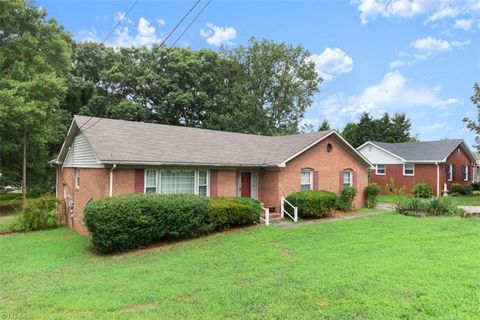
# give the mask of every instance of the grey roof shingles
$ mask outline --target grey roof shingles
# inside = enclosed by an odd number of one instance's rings
[[[74,120],[86,136],[100,161],[104,162],[147,163],[207,165],[242,166],[276,166],[317,141],[332,131],[326,131],[308,134],[300,134],[284,136],[266,136],[166,125],[109,119],[75,116]]]
[[[448,140],[431,141],[417,142],[397,143],[371,142],[374,144],[402,158],[407,161],[443,161],[452,153],[455,148],[464,141],[461,139],[450,139]]]

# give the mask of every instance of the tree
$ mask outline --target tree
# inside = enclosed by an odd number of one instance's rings
[[[60,111],[58,107],[66,92],[65,78],[69,71],[71,63],[71,38],[54,19],[46,20],[46,12],[31,6],[23,1],[2,1],[0,5],[0,19],[1,23],[0,38],[0,129],[0,148],[1,158],[0,171],[6,182],[16,182],[22,180],[23,192],[23,201],[26,197],[27,180],[37,187],[46,186],[48,178],[47,172],[51,145],[61,140],[65,131],[66,114]]]
[[[470,99],[474,105],[477,109],[477,121],[470,120],[470,119],[466,117],[462,120],[467,124],[467,128],[474,132],[475,134],[475,140],[476,144],[474,146],[479,152],[480,150],[480,85],[476,82],[473,87],[474,91],[474,93],[471,97]]]
[[[331,129],[330,126],[330,125],[327,119],[324,119],[322,123],[320,125],[318,129],[318,131],[327,131]]]
[[[252,121],[248,131],[255,133],[274,135],[282,134],[297,133],[299,124],[303,118],[305,110],[311,105],[314,94],[318,91],[318,87],[322,80],[315,71],[314,64],[308,59],[310,55],[305,49],[299,46],[295,47],[282,43],[278,44],[268,40],[259,41],[251,37],[248,46],[240,46],[228,51],[222,49],[222,56],[237,62],[242,66],[243,75],[240,79],[241,88],[236,88],[241,95],[242,104],[240,117],[240,121]],[[249,119],[244,119],[245,115]]]
[[[416,137],[411,135],[411,121],[404,113],[396,113],[392,118],[388,113],[384,113],[382,117],[378,119],[375,119],[365,112],[361,117],[357,123],[348,123],[343,130],[342,134],[347,141],[355,147],[357,147],[368,141],[374,141],[395,143],[402,142],[416,141]]]

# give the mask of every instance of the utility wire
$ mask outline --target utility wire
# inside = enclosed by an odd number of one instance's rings
[[[209,0],[204,6],[197,14],[194,18],[182,33],[181,33],[170,47],[170,49],[175,46],[175,45],[180,39],[189,29],[195,22],[203,12],[208,6],[211,2],[211,0]]]
[[[123,16],[117,23],[114,27],[101,43],[102,44],[106,43],[105,42],[119,26],[127,17],[130,12],[136,5],[139,1],[140,0],[135,0],[135,2],[134,2]]]
[[[159,47],[162,47],[165,43],[170,37],[178,28],[180,25],[190,14],[201,1],[202,0],[197,0],[196,2],[190,9],[175,26],[167,36],[160,44]]]

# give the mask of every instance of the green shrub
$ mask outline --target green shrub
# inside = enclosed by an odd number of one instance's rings
[[[472,195],[473,191],[473,187],[468,185],[464,186],[463,185],[463,189],[461,193],[461,194],[469,196]]]
[[[346,186],[342,191],[337,201],[337,208],[340,210],[345,210],[343,211],[351,210],[353,200],[357,192],[357,191],[354,187]]]
[[[417,183],[412,190],[412,195],[413,193],[414,197],[421,198],[431,198],[433,195],[433,188],[431,185],[424,183]]]
[[[28,199],[25,203],[20,214],[17,222],[14,226],[14,229],[18,231],[32,231],[58,227],[58,224],[56,212],[56,197],[50,194],[46,194],[38,198],[32,199]]]
[[[471,184],[472,190],[475,191],[480,191],[480,184],[479,182],[475,182]]]
[[[209,198],[187,194],[163,195],[153,195],[135,194],[101,199],[92,201],[84,208],[85,223],[91,234],[92,243],[99,252],[107,253],[147,245],[156,241],[193,237],[199,234],[210,231],[212,227],[208,219],[209,203]]]
[[[376,206],[377,202],[377,196],[380,191],[380,186],[376,183],[370,183],[364,190],[365,196],[367,200],[367,207],[369,208],[373,208]]]
[[[451,188],[451,193],[460,194],[464,193],[463,192],[463,185],[462,185],[458,183],[452,183]]]
[[[213,227],[213,228],[218,229],[251,224],[259,219],[262,209],[259,201],[254,199],[246,198],[214,198],[210,200],[209,211],[209,220]]]
[[[459,214],[461,211],[448,197],[440,198],[423,199],[419,198],[408,197],[399,200],[396,205],[396,212],[402,214],[406,215],[419,216],[445,216]]]
[[[301,218],[317,218],[325,216],[329,214],[336,206],[337,200],[337,196],[335,193],[326,191],[310,190],[312,191],[303,191],[294,193],[290,195],[286,198],[290,203],[298,208],[298,216]]]

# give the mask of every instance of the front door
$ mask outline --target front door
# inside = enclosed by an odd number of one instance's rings
[[[250,198],[251,196],[251,172],[241,172],[241,197],[245,197]]]

